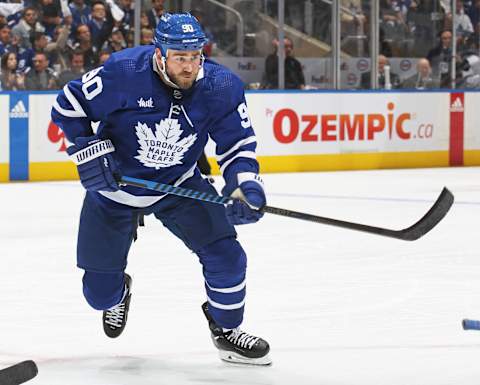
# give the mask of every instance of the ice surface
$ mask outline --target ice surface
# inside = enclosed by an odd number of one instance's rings
[[[240,239],[249,256],[248,287],[245,329],[268,340],[272,348],[273,367],[237,367],[219,361],[200,308],[205,297],[200,266],[195,255],[189,252],[152,217],[148,217],[130,254],[128,271],[133,277],[133,296],[127,329],[119,339],[113,341],[103,335],[100,313],[89,308],[81,294],[81,271],[75,267],[76,232],[83,191],[78,182],[0,184],[0,273],[0,368],[27,359],[35,359],[40,373],[29,385],[151,385],[155,384],[350,385],[478,385],[480,381],[480,332],[461,330],[461,318],[480,318],[480,168],[430,169],[264,175],[270,205],[336,218],[398,229],[410,226],[427,211],[445,185],[455,194],[456,202],[447,216],[433,231],[416,242],[407,242],[270,215],[257,224],[238,228]]]

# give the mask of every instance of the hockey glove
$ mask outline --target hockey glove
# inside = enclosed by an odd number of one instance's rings
[[[226,212],[227,218],[232,225],[237,225],[253,223],[257,222],[264,215],[261,210],[266,204],[266,198],[263,187],[263,183],[259,177],[255,174],[255,179],[245,181],[239,184],[239,186],[230,196],[236,200],[226,206]]]
[[[118,168],[111,154],[115,149],[110,139],[102,140],[95,135],[88,137],[80,137],[75,140],[75,144],[67,148],[67,152],[73,161],[77,166],[78,171],[81,182],[85,189],[92,191],[117,191],[119,188],[114,175],[118,173]]]

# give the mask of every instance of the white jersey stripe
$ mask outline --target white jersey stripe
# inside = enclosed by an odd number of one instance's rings
[[[212,300],[207,296],[207,299],[210,305],[218,309],[225,310],[234,310],[239,309],[243,307],[245,303],[245,299],[238,303],[227,305],[221,304],[216,302]]]
[[[252,143],[256,142],[256,136],[250,136],[238,142],[226,152],[222,154],[219,154],[216,156],[217,162],[220,162],[231,154],[236,151],[242,146]]]
[[[186,110],[185,110],[183,105],[181,105],[181,109],[183,112],[186,119],[192,128],[193,127],[194,127],[192,122],[191,121],[186,112]]]
[[[58,104],[57,100],[54,101],[53,107],[57,112],[64,116],[73,118],[78,117],[84,117],[86,116],[82,113],[77,111],[72,110],[68,110],[64,109]]]
[[[77,111],[80,115],[81,113],[80,117],[87,117],[87,116],[77,99],[74,96],[68,87],[68,84],[64,86],[63,90],[66,97],[76,112]]]
[[[99,193],[109,199],[118,203],[133,207],[142,208],[147,207],[155,203],[164,197],[166,195],[158,196],[137,196],[126,192],[122,190],[112,192],[104,191],[99,191]]]
[[[244,157],[242,158],[256,159],[256,155],[255,152],[251,151],[243,151],[238,153],[234,156],[234,157],[225,162],[220,168],[220,170],[222,173],[223,174],[225,170],[232,162],[238,158]]]
[[[215,288],[210,286],[206,280],[205,282],[206,284],[209,289],[216,292],[223,293],[233,293],[238,292],[244,289],[246,285],[246,278],[243,282],[233,287],[227,288]]]

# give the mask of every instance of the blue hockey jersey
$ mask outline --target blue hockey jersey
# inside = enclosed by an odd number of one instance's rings
[[[97,134],[102,139],[111,139],[116,151],[112,153],[123,175],[141,178],[178,186],[196,173],[196,164],[209,138],[215,142],[217,161],[227,185],[227,190],[232,191],[236,186],[238,173],[258,173],[258,164],[255,156],[256,140],[247,109],[242,81],[228,69],[211,61],[206,60],[198,75],[197,80],[189,90],[174,89],[166,85],[159,76],[153,46],[141,46],[114,53],[104,65],[87,73],[80,79],[69,82],[59,94],[52,109],[52,119],[64,132],[69,141],[74,142],[77,137],[93,136],[91,122],[100,122]],[[129,186],[115,192],[99,192],[102,196],[119,203],[135,207],[146,207],[160,200],[159,194],[153,191]]]

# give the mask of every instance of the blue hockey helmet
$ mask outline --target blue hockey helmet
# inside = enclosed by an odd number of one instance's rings
[[[178,13],[174,14],[166,13],[162,15],[155,31],[155,39],[154,37],[155,46],[160,49],[164,59],[167,55],[167,50],[169,49],[187,51],[201,50],[208,40],[197,19],[189,13]]]

